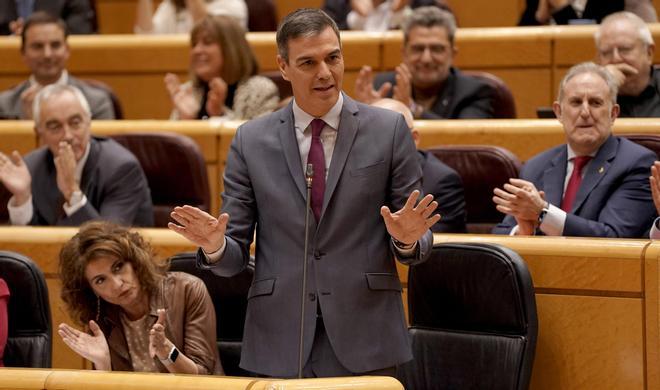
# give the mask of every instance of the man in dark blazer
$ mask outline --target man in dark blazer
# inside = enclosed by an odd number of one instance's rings
[[[172,215],[178,223],[169,227],[201,246],[198,265],[224,276],[234,275],[247,266],[251,242],[256,228],[255,277],[248,296],[248,307],[242,348],[241,367],[264,375],[292,377],[297,373],[301,305],[304,304],[302,375],[308,377],[344,376],[364,373],[394,375],[395,366],[412,358],[401,298],[401,287],[395,264],[395,257],[405,264],[414,264],[427,259],[432,243],[431,226],[441,218],[433,213],[437,205],[429,194],[417,203],[421,183],[421,172],[410,133],[401,114],[356,103],[341,92],[344,65],[338,29],[332,19],[319,9],[300,9],[284,18],[277,33],[279,67],[285,79],[291,81],[294,99],[287,107],[241,126],[234,137],[225,169],[222,213],[217,219],[191,206],[177,207]],[[305,165],[314,164],[313,172],[308,253],[304,253],[306,201]],[[301,292],[303,261],[307,263],[306,289]]]
[[[72,34],[91,34],[95,32],[94,26],[96,17],[89,0],[4,0],[0,2],[0,35],[16,34],[20,34],[23,27],[23,23],[28,15],[22,15],[20,8],[25,2],[28,7],[32,6],[26,13],[41,11],[45,12],[55,17],[64,20],[69,30]]]
[[[13,195],[8,204],[10,222],[16,225],[62,225],[75,226],[92,219],[107,219],[124,225],[153,226],[152,202],[146,178],[136,158],[127,150],[111,139],[90,137],[90,116],[88,104],[81,92],[72,86],[55,84],[46,87],[37,94],[35,105],[35,131],[40,141],[44,146],[26,155],[24,161],[15,150],[10,157],[0,152],[0,180]]]
[[[431,194],[438,203],[438,211],[443,217],[431,227],[433,233],[466,233],[466,219],[464,189],[460,175],[453,169],[441,161],[428,151],[418,149],[417,153],[422,169],[422,188],[424,194]],[[416,147],[419,147],[421,135],[414,125],[412,114],[407,106],[399,101],[389,98],[383,98],[373,103],[372,106],[388,109],[400,113],[404,116],[407,125],[410,129]]]
[[[434,7],[419,7],[413,12],[404,28],[404,39],[402,51],[403,62],[394,71],[380,74],[375,77],[370,67],[366,66],[361,69],[355,84],[355,93],[356,99],[369,104],[383,97],[391,97],[407,105],[411,110],[415,119],[445,119],[492,118],[494,114],[493,103],[495,96],[494,88],[486,82],[464,74],[452,66],[453,58],[457,51],[454,42],[456,23],[454,17],[450,12]]]
[[[498,210],[508,216],[494,229],[494,233],[523,235],[541,233],[545,235],[638,238],[644,236],[656,215],[649,185],[650,168],[656,158],[655,153],[626,139],[613,136],[610,131],[620,109],[616,103],[616,85],[609,72],[594,63],[582,63],[571,68],[560,84],[559,100],[553,103],[553,108],[566,133],[567,144],[556,147],[540,154],[528,161],[523,168],[520,179],[512,179],[502,188],[495,189],[493,199]]]
[[[67,42],[67,28],[63,21],[43,12],[36,12],[28,18],[21,36],[21,53],[24,63],[29,67],[32,74],[28,80],[15,87],[0,93],[0,119],[32,119],[31,108],[34,97],[43,86],[55,83],[72,85],[81,90],[90,106],[92,114],[92,119],[115,119],[115,114],[109,93],[74,77],[66,71],[66,64],[70,54],[70,49]]]

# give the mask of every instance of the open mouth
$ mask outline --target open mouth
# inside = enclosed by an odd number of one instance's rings
[[[328,86],[314,87],[314,90],[321,92],[323,92],[328,91],[334,88],[334,85],[330,85]]]

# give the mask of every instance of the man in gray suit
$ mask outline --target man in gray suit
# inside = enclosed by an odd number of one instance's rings
[[[341,92],[344,63],[337,26],[324,12],[317,9],[300,9],[284,18],[277,33],[278,62],[281,73],[292,85],[294,99],[286,108],[241,125],[233,139],[224,174],[223,212],[216,218],[190,206],[177,207],[171,216],[179,223],[169,227],[199,245],[198,265],[223,276],[235,275],[247,266],[254,231],[256,227],[255,277],[248,295],[248,307],[242,347],[241,367],[260,374],[290,378],[297,374],[300,331],[300,308],[304,303],[303,355],[303,377],[319,377],[370,374],[395,375],[395,366],[412,358],[401,298],[401,287],[395,265],[395,258],[408,265],[422,262],[428,257],[432,244],[431,226],[441,218],[433,213],[437,204],[429,194],[417,203],[420,192],[422,173],[409,130],[401,114],[357,103]],[[312,182],[309,251],[304,253],[306,200],[305,169],[307,163],[314,165]],[[308,268],[305,291],[301,291],[304,258]]]
[[[31,109],[34,98],[40,89],[47,85],[54,84],[66,84],[74,86],[81,90],[88,102],[92,113],[92,119],[116,119],[111,99],[108,93],[68,74],[65,68],[70,54],[70,50],[67,41],[67,28],[63,21],[43,12],[35,12],[27,20],[22,33],[21,52],[24,63],[29,67],[32,73],[31,77],[26,81],[13,88],[0,93],[0,118],[7,119],[32,119]]]
[[[137,159],[127,150],[111,139],[90,136],[90,116],[89,107],[82,93],[73,86],[54,84],[42,89],[36,97],[34,107],[35,131],[40,141],[44,146],[26,155],[24,160],[15,150],[10,157],[0,152],[0,181],[13,195],[7,204],[11,223],[15,225],[64,225],[75,226],[92,219],[107,219],[124,225],[153,226],[152,202],[146,178]]]

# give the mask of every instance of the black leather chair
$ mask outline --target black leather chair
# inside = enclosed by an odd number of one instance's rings
[[[162,133],[136,133],[113,135],[111,137],[132,152],[139,161],[145,173],[151,192],[154,210],[154,227],[166,227],[170,219],[170,213],[175,206],[187,204],[197,207],[205,211],[209,211],[210,205],[210,194],[207,170],[202,153],[198,146],[193,140],[186,136],[178,134],[161,132]]]
[[[660,160],[660,135],[650,134],[622,134],[620,136],[647,148],[655,152],[658,157],[658,160]]]
[[[446,145],[444,146],[435,146],[428,149],[433,155],[452,168],[460,175],[463,183],[466,204],[467,228],[467,233],[490,233],[493,227],[504,218],[504,214],[497,211],[492,200],[494,187],[500,187],[511,178],[518,178],[522,165],[519,159],[510,151],[501,147],[485,145]]]
[[[235,276],[230,278],[221,277],[207,270],[201,270],[195,266],[195,253],[182,253],[171,257],[170,271],[182,271],[196,276],[204,281],[215,307],[217,322],[216,328],[217,332],[217,345],[225,374],[231,376],[252,376],[250,372],[244,370],[239,367],[242,339],[247,306],[247,295],[252,282],[253,274],[253,267],[249,266],[246,270]]]
[[[532,279],[523,260],[514,251],[498,245],[484,244],[441,244],[434,246],[429,261],[410,268],[408,280],[408,299],[414,360],[399,367],[398,377],[408,390],[459,389],[527,389],[530,381],[538,329],[536,306]]]
[[[113,108],[115,115],[115,119],[119,120],[124,118],[123,109],[119,98],[112,88],[107,84],[99,80],[91,79],[81,79],[85,82],[91,86],[102,90],[107,93],[110,97]]]
[[[11,294],[8,307],[9,329],[7,342],[4,354],[4,365],[9,367],[51,368],[52,340],[51,315],[48,298],[48,291],[43,273],[33,261],[22,255],[7,251],[0,251],[0,276],[7,284]]]
[[[493,74],[481,71],[466,70],[462,73],[475,77],[484,81],[491,85],[495,90],[495,96],[493,104],[494,112],[494,118],[505,119],[516,118],[515,100],[510,89],[503,80]]]

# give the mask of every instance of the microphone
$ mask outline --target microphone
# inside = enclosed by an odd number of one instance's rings
[[[301,300],[300,317],[299,348],[298,371],[298,378],[302,378],[303,365],[304,337],[305,300],[306,289],[307,260],[309,240],[309,223],[311,204],[311,194],[314,171],[313,164],[308,163],[306,166],[305,177],[307,189],[304,234],[303,272],[302,273]]]

